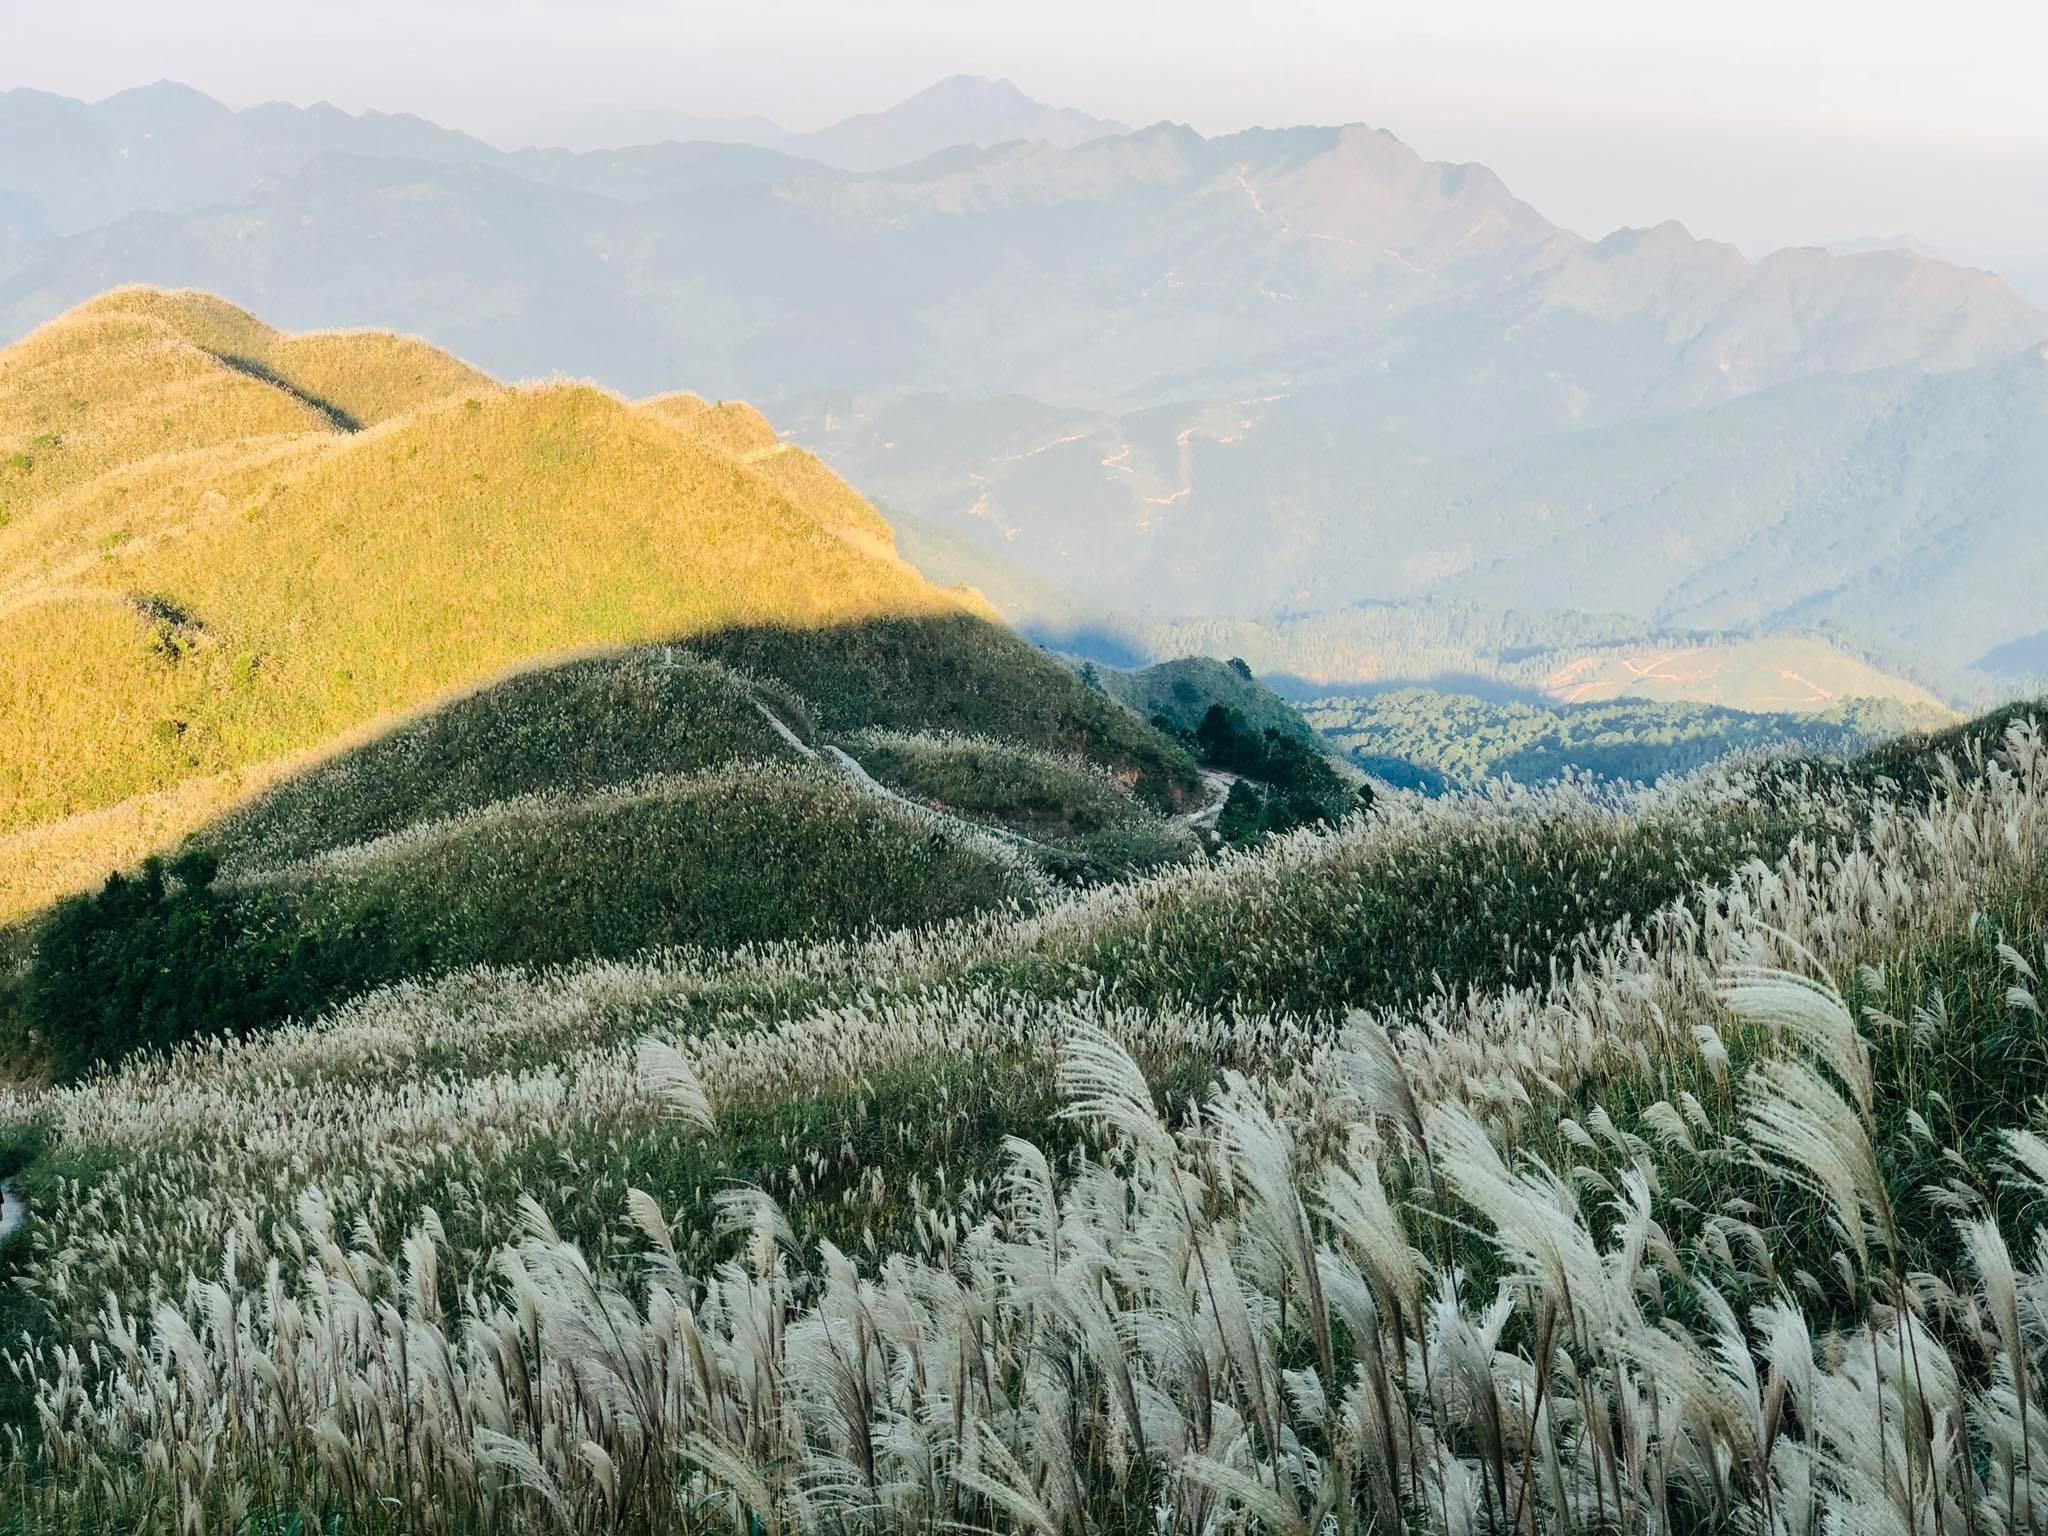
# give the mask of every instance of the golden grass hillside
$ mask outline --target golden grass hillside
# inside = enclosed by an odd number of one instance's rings
[[[840,535],[893,558],[896,553],[895,532],[865,499],[811,453],[781,440],[773,427],[757,408],[742,402],[710,403],[691,393],[676,393],[642,401],[641,409],[693,442],[744,463]]]
[[[374,724],[543,657],[748,625],[818,626],[883,616],[975,612],[966,600],[933,587],[896,556],[886,523],[819,464],[776,445],[772,428],[745,407],[634,407],[591,387],[558,383],[508,389],[419,343],[364,333],[291,338],[208,296],[126,289],[71,312],[0,358],[0,916],[16,914],[183,834],[274,775],[273,764],[361,737]]]

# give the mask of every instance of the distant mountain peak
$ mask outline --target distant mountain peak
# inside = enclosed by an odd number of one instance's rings
[[[195,88],[173,80],[163,79],[150,84],[117,92],[94,104],[94,110],[116,120],[148,118],[152,123],[171,121],[207,121],[232,117],[232,109]]]
[[[899,104],[930,98],[986,99],[1041,106],[1007,78],[983,76],[961,73],[945,77]]]
[[[1141,141],[1162,141],[1182,145],[1200,145],[1207,142],[1195,129],[1185,123],[1163,119],[1136,130],[1126,131],[1122,136]]]
[[[221,103],[192,86],[167,78],[162,78],[154,82],[118,91],[104,98],[104,102],[123,101],[149,102],[159,104],[184,103],[218,111],[228,111]]]
[[[1904,251],[1923,258],[1947,261],[1949,257],[1929,243],[1910,233],[1901,233],[1892,236],[1876,237],[1861,237],[1823,243],[1821,248],[1834,255],[1857,255]]]
[[[961,74],[949,76],[885,110],[851,117],[816,132],[791,136],[778,147],[845,170],[876,171],[912,163],[948,149],[965,146],[984,147],[1021,140],[1040,141],[1065,150],[1096,139],[1129,133],[1128,126],[1072,109],[1054,107],[1033,98],[1008,79]]]
[[[1614,230],[1597,242],[1597,248],[1604,251],[1622,252],[1663,249],[1689,249],[1698,243],[1687,225],[1676,219],[1667,219],[1654,225],[1628,226]]]

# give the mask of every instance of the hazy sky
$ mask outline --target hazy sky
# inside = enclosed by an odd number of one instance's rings
[[[1548,215],[1587,234],[1672,217],[1747,247],[1909,231],[1963,256],[2048,252],[2048,3],[2037,0],[1552,0],[1411,0],[1403,5],[1303,0],[753,0],[749,4],[592,0],[0,0],[0,81],[90,97],[169,76],[241,105],[268,98],[414,111],[506,143],[553,140],[619,114],[766,115],[797,129],[886,105],[950,72],[1004,75],[1041,98],[1138,123],[1172,117],[1210,133],[1255,123],[1366,121],[1392,129],[1431,157],[1484,160]]]

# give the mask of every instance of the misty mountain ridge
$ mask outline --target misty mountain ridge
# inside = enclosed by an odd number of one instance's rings
[[[1841,625],[1867,642],[1968,669],[2047,625],[2048,577],[2023,536],[2048,489],[2033,349],[2048,340],[2048,317],[1997,277],[1900,249],[1777,251],[1757,261],[1673,222],[1589,240],[1552,224],[1483,166],[1428,162],[1390,133],[1353,124],[1204,136],[1174,123],[1123,132],[958,143],[889,169],[848,172],[775,146],[699,143],[505,153],[418,121],[281,107],[260,154],[232,148],[251,117],[162,86],[90,107],[0,96],[0,113],[35,110],[76,138],[64,155],[35,155],[13,135],[0,169],[0,300],[0,333],[18,334],[96,292],[130,280],[217,290],[292,327],[346,322],[418,332],[506,377],[566,371],[644,395],[686,377],[723,396],[771,401],[778,420],[886,506],[1016,569],[1019,589],[1056,587],[1112,614],[1274,616],[1443,596],[1527,608],[1617,608],[1655,625]],[[202,207],[129,215],[72,237],[21,234],[20,208],[48,223],[48,167],[137,143],[220,145],[162,184],[200,189],[246,174],[247,186]],[[913,149],[1041,109],[1001,82],[951,81],[850,128],[846,140]]]
[[[1411,440],[1341,431],[1354,414],[1341,394],[1116,415],[1050,408],[1021,398],[979,403],[939,395],[779,404],[780,416],[895,515],[981,537],[992,556],[1035,579],[1007,611],[1061,619],[1047,592],[1103,609],[1250,617],[1443,597],[1491,606],[1631,613],[1647,624],[1694,629],[1837,627],[1955,669],[1993,665],[1999,645],[2039,626],[2048,559],[2037,536],[2048,466],[2048,361],[2037,347],[1979,367],[1942,373],[1902,367],[1804,379],[1708,409],[1629,420],[1482,449],[1420,452]],[[928,569],[993,586],[948,557]]]
[[[402,113],[349,113],[324,101],[305,107],[272,101],[237,111],[177,81],[161,81],[88,103],[28,88],[0,91],[0,183],[23,212],[24,233],[73,235],[139,211],[178,212],[234,200],[271,176],[293,176],[323,152],[458,164],[520,159],[475,137]],[[1123,125],[1034,101],[1008,81],[956,75],[885,111],[860,114],[819,130],[793,134],[764,118],[714,119],[644,111],[597,114],[574,137],[586,152],[640,144],[699,142],[746,145],[844,170],[877,170],[911,162],[957,146],[1038,139],[1064,148],[1128,131]],[[600,130],[623,136],[591,143]]]
[[[460,136],[427,140],[430,156],[312,153],[292,172],[273,170],[334,126],[326,117],[270,147],[245,194],[164,220],[117,220],[81,244],[20,240],[0,262],[0,302],[15,333],[118,281],[144,280],[228,289],[306,323],[339,312],[461,341],[502,371],[571,368],[634,391],[663,387],[683,355],[737,396],[785,396],[823,388],[1011,389],[1067,403],[1119,409],[1347,381],[1399,430],[1427,435],[1447,408],[1460,439],[1493,442],[1725,400],[1799,376],[1897,364],[1966,367],[2048,335],[2048,320],[1994,278],[1891,252],[1849,257],[1788,250],[1756,263],[1672,224],[1587,241],[1551,225],[1482,167],[1431,164],[1387,133],[1360,127],[1253,131],[1212,140],[1169,124],[1064,149],[1040,142],[963,148],[881,173],[851,174],[753,146],[661,145],[614,152],[496,151]],[[541,243],[584,280],[583,306],[634,312],[620,334],[599,323],[567,355],[531,344],[540,287],[558,282],[522,225],[551,225],[575,219]],[[309,274],[293,245],[340,237],[394,244],[371,275],[335,256]],[[451,280],[480,264],[519,280],[451,297]],[[435,333],[474,307],[475,334]],[[713,305],[714,314],[677,312],[684,292]],[[36,178],[0,189],[32,202]]]
[[[1969,267],[1996,273],[2031,303],[2048,308],[2048,251],[2036,251],[1993,258],[1977,251],[1948,249],[1908,232],[1886,237],[1859,237],[1826,242],[1821,247],[1832,254],[1853,255],[1898,249],[1955,266]]]
[[[648,107],[579,111],[552,137],[558,147],[577,152],[696,141],[748,145],[804,158],[841,170],[876,170],[904,164],[961,146],[987,147],[1015,140],[1041,140],[1062,148],[1130,131],[1123,124],[1034,100],[1008,80],[957,74],[946,78],[887,109],[856,114],[816,130],[793,132],[761,115],[719,118]]]
[[[54,236],[80,233],[141,210],[171,212],[235,200],[269,177],[294,175],[319,154],[335,151],[441,163],[485,162],[499,153],[482,141],[408,114],[347,113],[323,101],[304,108],[275,101],[236,111],[185,85],[163,81],[121,92],[91,104],[27,88],[0,92],[0,187],[26,214],[32,230]]]

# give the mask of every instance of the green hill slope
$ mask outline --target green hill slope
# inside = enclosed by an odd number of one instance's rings
[[[1150,811],[1116,773],[1079,757],[983,736],[870,729],[851,737],[848,750],[872,777],[916,801],[1012,835],[1028,848],[1045,851],[1050,867],[1079,880],[1126,876],[1164,865],[1196,861],[1203,848],[1186,821]]]
[[[888,618],[837,630],[754,627],[727,629],[699,640],[694,648],[751,676],[775,679],[812,701],[820,725],[843,733],[862,729],[931,730],[1001,740],[1086,758],[1109,769],[1144,801],[1161,810],[1189,808],[1200,796],[1195,763],[1181,747],[1104,695],[1089,689],[1064,665],[997,625],[956,616],[928,622]]]
[[[1063,667],[978,620],[960,619],[808,633],[796,654],[837,691],[818,704],[765,674],[745,674],[684,645],[647,648],[534,669],[457,700],[281,782],[190,837],[171,857],[65,902],[24,928],[25,970],[3,1033],[21,1066],[70,1073],[133,1049],[220,1032],[243,1033],[327,1011],[368,986],[486,963],[554,964],[679,947],[727,946],[941,922],[1001,907],[1037,908],[1053,897],[1053,880],[1088,881],[1199,856],[1197,842],[1174,815],[1146,804],[1144,790],[1171,802],[1195,770],[1180,748],[1089,691]],[[1038,732],[1035,741],[929,732],[964,717],[943,690],[965,678],[999,686],[982,721]],[[879,683],[904,731],[828,730],[864,677]],[[760,634],[722,637],[766,656]]]
[[[1236,713],[1255,734],[1273,729],[1320,750],[1323,746],[1315,731],[1290,703],[1252,676],[1249,669],[1204,656],[1190,656],[1131,671],[1099,667],[1092,672],[1103,689],[1146,720],[1162,719],[1176,732],[1193,735],[1212,706],[1219,704]]]
[[[635,407],[579,385],[507,390],[419,344],[375,335],[290,338],[205,295],[113,294],[0,358],[0,420],[26,431],[80,378],[98,383],[0,539],[0,706],[14,726],[0,751],[0,916],[23,919],[7,941],[21,963],[8,1032],[20,1061],[71,1071],[129,1048],[318,1013],[375,984],[487,962],[547,963],[848,933],[1044,903],[1053,886],[1193,854],[1173,816],[1201,792],[1187,751],[899,560],[886,522],[749,407],[672,395]],[[865,729],[950,733],[978,764],[976,797],[893,795],[834,752]],[[1101,789],[1071,847],[989,830],[1042,825],[1036,783],[1054,760]]]
[[[230,871],[284,865],[517,798],[548,793],[580,795],[655,776],[792,756],[763,710],[765,693],[778,719],[804,726],[801,702],[674,647],[581,660],[520,675],[448,705],[283,783],[195,836],[194,845],[214,853]]]

